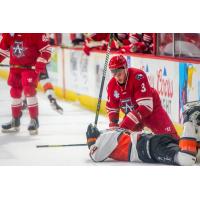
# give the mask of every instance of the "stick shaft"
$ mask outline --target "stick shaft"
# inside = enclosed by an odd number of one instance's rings
[[[52,144],[54,145],[39,145],[35,146],[38,148],[42,148],[55,147],[69,147],[82,146],[87,146],[87,144],[59,144],[61,145],[57,144]]]
[[[0,64],[0,67],[10,67],[10,65],[6,64]]]
[[[107,50],[106,55],[106,57],[104,67],[102,79],[100,89],[98,100],[96,112],[94,125],[97,126],[97,125],[99,114],[101,103],[102,96],[104,84],[106,75],[107,67],[108,62],[110,53],[110,48],[112,40],[113,35],[111,33],[110,36]]]

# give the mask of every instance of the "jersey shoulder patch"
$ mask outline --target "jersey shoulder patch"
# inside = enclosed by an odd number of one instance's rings
[[[144,75],[140,73],[138,74],[136,74],[135,78],[137,79],[135,80],[140,80],[144,78]]]

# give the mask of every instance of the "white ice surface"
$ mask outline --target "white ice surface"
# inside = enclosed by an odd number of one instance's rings
[[[91,161],[88,155],[88,150],[87,146],[75,147],[58,147],[40,148],[36,148],[36,145],[67,144],[86,143],[85,133],[89,123],[94,122],[95,114],[81,107],[76,103],[62,101],[58,101],[64,110],[64,114],[61,115],[51,109],[49,102],[43,93],[38,93],[38,97],[40,113],[39,117],[40,127],[38,136],[30,136],[27,130],[27,128],[29,121],[29,116],[26,110],[22,118],[20,132],[16,134],[10,134],[0,133],[0,166],[7,165],[12,165],[16,166],[20,165],[49,166],[73,165],[77,166],[92,165],[121,165],[119,166],[128,165],[148,165],[150,164],[138,163],[118,162],[110,160],[106,162],[98,163]],[[11,120],[11,113],[10,106],[11,100],[9,96],[9,89],[5,81],[0,79],[0,125]],[[99,118],[98,125],[99,129],[103,129],[107,127],[107,119],[101,115]]]

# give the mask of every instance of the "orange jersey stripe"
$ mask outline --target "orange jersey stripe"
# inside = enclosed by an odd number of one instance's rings
[[[132,145],[131,139],[130,136],[131,135],[125,134],[124,133],[120,135],[118,139],[118,144],[115,150],[111,153],[109,157],[115,160],[125,161],[129,161],[130,159],[130,153]]]

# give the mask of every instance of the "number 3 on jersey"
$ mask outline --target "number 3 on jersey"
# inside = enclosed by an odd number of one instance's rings
[[[146,92],[146,88],[144,83],[142,83],[141,86],[141,92]]]

